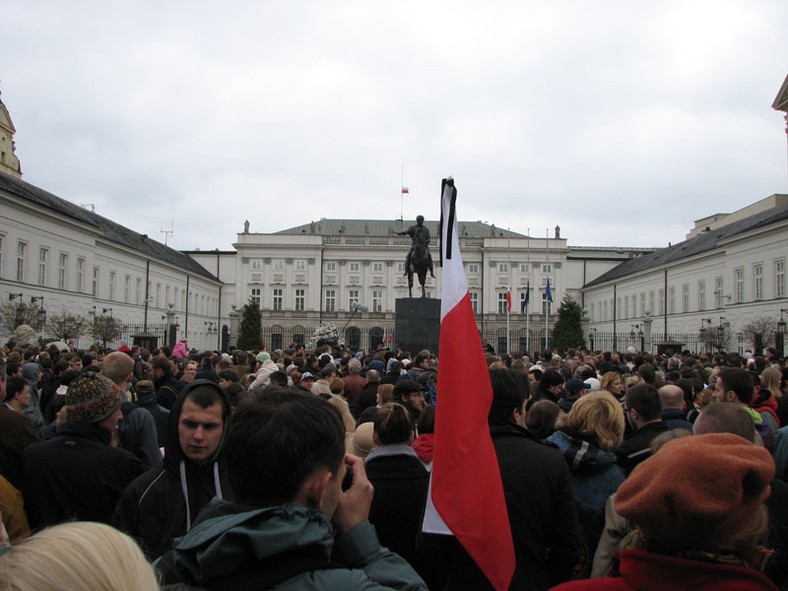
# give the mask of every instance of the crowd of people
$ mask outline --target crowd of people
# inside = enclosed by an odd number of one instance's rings
[[[421,532],[432,466],[436,407],[475,392],[445,393],[439,387],[441,371],[463,371],[462,360],[440,360],[429,350],[352,352],[325,343],[308,350],[295,342],[285,350],[196,351],[184,341],[152,351],[122,343],[117,350],[77,351],[10,343],[0,351],[0,589],[404,589],[491,589],[481,570],[453,537]],[[517,561],[510,589],[788,589],[788,370],[773,349],[757,354],[671,355],[579,349],[530,355],[486,353],[493,395],[488,421],[503,486]]]

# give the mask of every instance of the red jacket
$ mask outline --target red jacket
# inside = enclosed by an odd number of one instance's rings
[[[778,587],[764,575],[754,570],[743,567],[687,559],[637,550],[624,550],[620,556],[620,576],[613,578],[600,578],[572,581],[553,587],[553,590],[568,591],[686,591],[777,591]]]

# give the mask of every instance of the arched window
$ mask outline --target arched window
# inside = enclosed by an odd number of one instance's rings
[[[354,326],[350,326],[345,331],[345,340],[346,346],[349,350],[354,352],[360,350],[361,346],[361,332],[359,328]]]
[[[369,330],[369,335],[370,349],[374,351],[383,343],[384,333],[383,328],[379,327],[374,327]]]

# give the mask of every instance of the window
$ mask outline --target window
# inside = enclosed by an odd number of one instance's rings
[[[698,310],[703,312],[706,308],[706,285],[705,281],[698,281]]]
[[[637,298],[635,294],[634,293],[631,297],[632,313],[632,317],[636,317],[638,316],[637,309]]]
[[[553,265],[551,264],[543,264],[542,267],[542,273],[548,273],[546,274],[552,273],[553,269]]]
[[[661,315],[665,313],[665,295],[664,288],[660,288],[658,291],[658,313]]]
[[[38,278],[38,285],[46,285],[47,281],[47,272],[48,254],[49,250],[46,248],[40,248],[39,255]]]
[[[335,272],[336,270],[336,262],[326,262],[326,271],[331,272]]]
[[[715,280],[715,289],[714,293],[715,297],[715,308],[723,308],[724,284],[723,277],[716,277]]]
[[[545,292],[542,295],[542,314],[546,315],[552,313],[553,303],[548,300]]]
[[[629,318],[629,299],[627,296],[623,296],[624,310],[623,314],[623,318]]]
[[[689,301],[690,297],[689,290],[689,284],[682,284],[682,312],[689,312]]]
[[[373,272],[383,272],[383,263],[381,262],[376,262],[372,264],[373,270]]]
[[[131,294],[131,279],[130,275],[126,275],[124,279],[124,302],[129,303]]]
[[[360,263],[358,262],[352,262],[349,264],[349,268],[350,272],[359,272],[360,270]]]
[[[372,290],[372,312],[383,312],[383,290]]]
[[[351,309],[352,305],[359,303],[359,290],[354,289],[348,291],[348,309]]]
[[[273,261],[273,268],[276,270],[283,270],[284,268],[284,261],[280,259],[278,259]]]
[[[763,265],[760,263],[753,265],[754,294],[754,300],[761,300],[763,296]]]
[[[616,298],[616,302],[615,315],[616,319],[621,319],[622,307],[621,301],[621,297]]]
[[[85,263],[85,259],[81,258],[77,258],[77,263],[75,283],[75,288],[77,292],[82,292],[83,288],[83,280]]]
[[[141,281],[140,277],[136,278],[135,295],[135,301],[138,305],[142,302]],[[184,292],[184,297],[185,295],[185,290]]]
[[[300,288],[295,290],[295,294],[294,309],[297,311],[305,311],[305,289]]]
[[[508,263],[498,263],[498,272],[501,273],[508,273],[509,269],[509,267]]]
[[[735,300],[736,303],[741,303],[744,299],[744,279],[743,268],[734,269]]]
[[[479,312],[478,308],[479,298],[479,293],[475,291],[471,291],[470,294],[470,299],[472,306],[474,314],[478,314]]]
[[[497,295],[498,303],[497,308],[498,314],[507,314],[507,301],[506,292],[499,292]]]
[[[259,288],[252,288],[250,292],[250,298],[253,303],[259,308],[260,307],[261,295],[261,289]]]
[[[99,289],[99,279],[100,271],[99,267],[93,267],[91,295],[97,298]]]
[[[478,274],[479,272],[479,264],[477,263],[472,263],[468,265],[468,272],[471,274]]]
[[[22,241],[18,242],[17,255],[17,261],[16,280],[19,282],[25,282],[25,260],[27,252],[27,244]]]
[[[161,283],[156,283],[155,302],[155,307],[161,307]],[[203,303],[201,304],[199,312],[204,312],[204,295],[203,297]]]
[[[656,309],[655,308],[655,293],[653,290],[649,292],[649,311],[653,314],[655,314]]]
[[[675,287],[670,287],[668,290],[668,314],[674,314],[676,309],[675,304]]]
[[[4,273],[4,268],[3,264],[4,256],[3,257],[4,252],[5,238],[3,235],[0,235],[0,279]]]
[[[262,270],[263,266],[263,262],[262,259],[251,259],[250,262],[250,268],[253,270]]]
[[[300,259],[295,261],[295,269],[301,271],[306,270],[307,266],[307,261],[305,260]]]
[[[171,303],[170,294],[170,286],[168,285],[166,286],[165,287],[165,298],[164,302],[165,306],[167,306]]]
[[[646,297],[645,292],[641,292],[640,297],[640,306],[641,314],[644,315],[647,310],[646,307]]]
[[[67,253],[60,253],[59,256],[58,279],[58,288],[62,290],[67,289],[67,279],[68,257]]]
[[[777,298],[781,298],[785,296],[785,288],[784,265],[784,259],[779,259],[774,261],[774,296]]]
[[[336,311],[336,290],[330,289],[325,291],[325,300],[324,308],[326,312],[332,312]]]
[[[398,263],[397,264],[397,273],[399,274],[403,274],[404,272],[404,262],[400,262]]]
[[[529,269],[529,264],[527,263],[521,263],[520,266],[520,272],[523,273],[528,273]]]
[[[109,278],[109,290],[108,299],[115,301],[114,300],[115,293],[116,277],[116,272],[112,271],[111,270]]]

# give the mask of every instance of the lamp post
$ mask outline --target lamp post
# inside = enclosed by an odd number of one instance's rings
[[[353,301],[350,305],[351,312],[350,316],[343,327],[341,332],[347,346],[347,339],[345,336],[345,332],[347,328],[357,312],[367,313],[369,309],[368,306],[354,302]]]
[[[597,329],[592,327],[589,331],[590,350],[593,352],[595,351],[595,344]]]
[[[786,322],[784,321],[783,314],[788,313],[788,309],[780,309],[780,320],[777,324],[777,330],[775,334],[775,342],[777,351],[780,359],[784,358],[784,343],[786,328]]]

